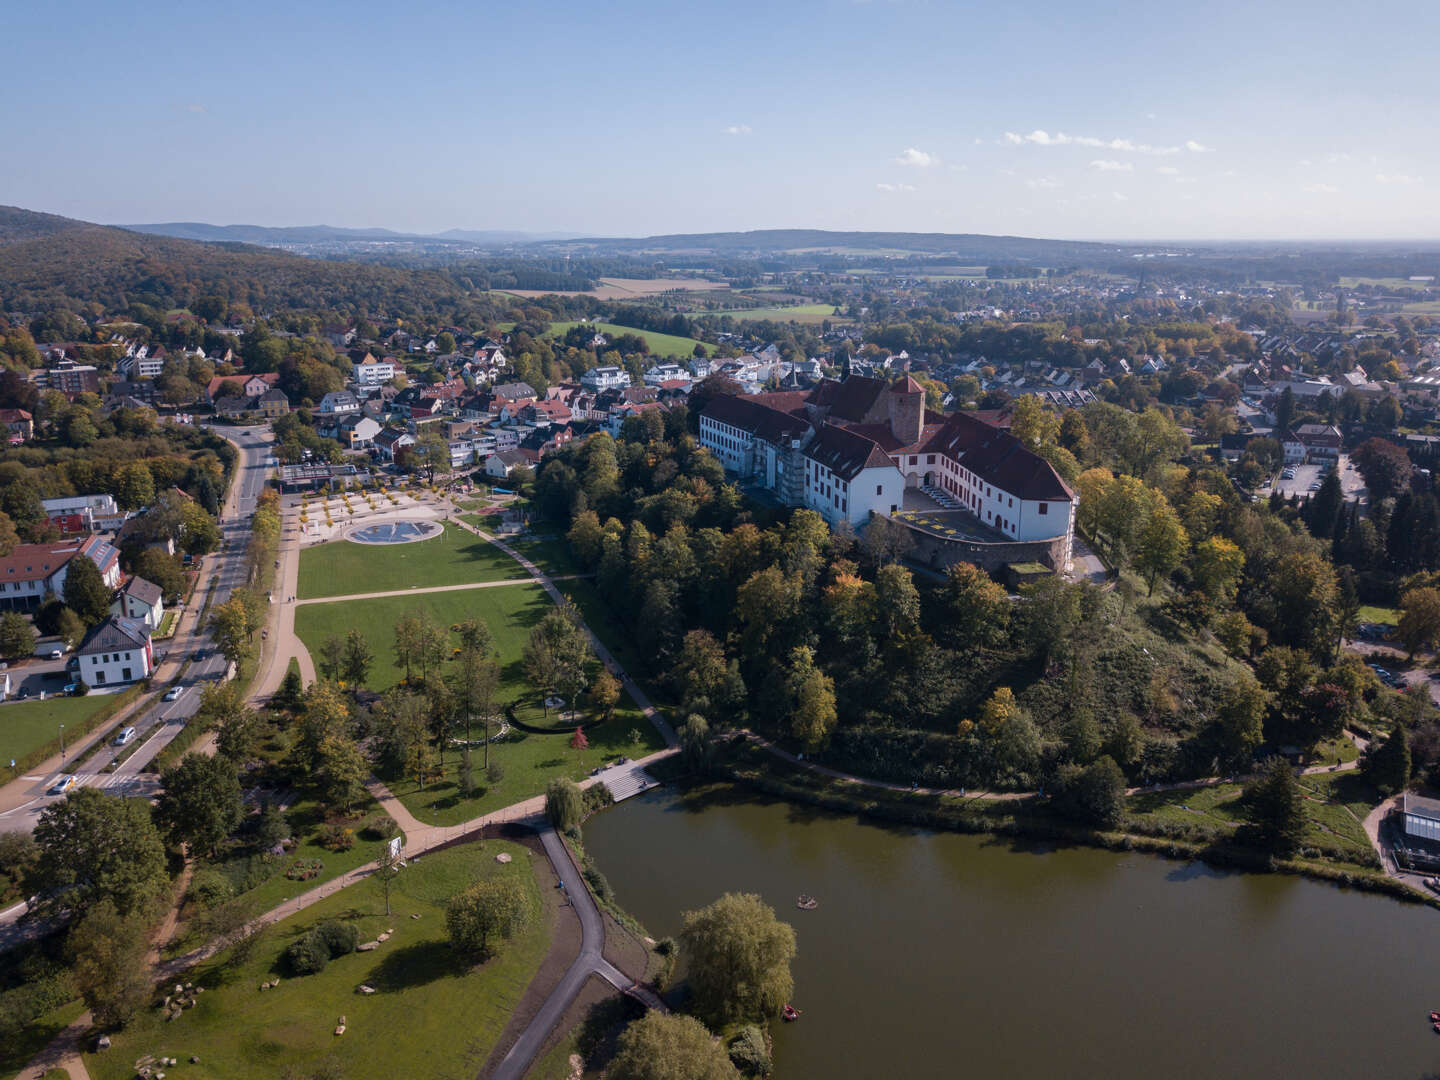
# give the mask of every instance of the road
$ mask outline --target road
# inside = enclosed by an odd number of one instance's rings
[[[141,771],[184,727],[184,722],[197,711],[201,695],[197,686],[224,678],[228,663],[211,648],[204,628],[194,626],[209,583],[206,579],[193,597],[190,633],[176,632],[168,654],[161,653],[156,670],[156,682],[173,679],[184,661],[197,647],[206,649],[206,659],[191,662],[183,675],[183,695],[175,702],[164,702],[157,693],[140,715],[131,718],[138,746],[114,772],[102,771],[121,751],[111,744],[94,753],[76,775],[79,783],[129,795],[154,795],[157,781]],[[225,546],[209,560],[211,578],[217,582],[211,602],[212,606],[227,600],[232,590],[243,582],[250,516],[265,485],[271,437],[268,429],[232,429],[241,454],[220,523]],[[32,831],[40,813],[61,797],[47,794],[57,779],[69,772],[67,764],[103,737],[112,723],[71,747],[65,755],[45,763],[0,790],[0,831]],[[0,933],[5,925],[5,913],[0,913]]]

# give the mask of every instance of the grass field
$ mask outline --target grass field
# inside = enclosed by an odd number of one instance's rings
[[[519,584],[490,588],[308,605],[296,609],[296,631],[314,658],[328,636],[344,637],[350,628],[359,628],[365,635],[376,657],[367,683],[370,689],[383,692],[402,680],[405,672],[393,663],[393,629],[398,618],[414,609],[426,610],[445,628],[472,617],[485,621],[494,636],[502,669],[501,700],[514,700],[524,691],[525,682],[521,666],[521,653],[532,627],[553,607],[540,585]],[[503,556],[519,577],[524,573],[515,561]]]
[[[1387,289],[1406,289],[1423,290],[1437,287],[1437,281],[1411,281],[1407,278],[1397,277],[1380,277],[1342,276],[1339,281],[1342,288],[1352,288],[1358,285],[1376,286]]]
[[[22,758],[32,750],[59,736],[59,724],[65,724],[67,747],[84,721],[110,702],[110,695],[92,694],[84,697],[54,697],[44,701],[14,702],[0,705],[0,768],[7,766],[10,760]]]
[[[433,539],[399,545],[363,545],[341,539],[304,549],[300,555],[298,595],[302,599],[484,581],[523,577],[524,572],[513,559],[489,543],[455,526],[446,526],[442,535]]]
[[[605,323],[589,323],[589,327],[611,338],[621,334],[630,334],[643,338],[649,345],[653,356],[690,358],[696,345],[702,343],[690,338]],[[561,339],[573,327],[581,324],[577,322],[562,322],[550,323],[552,338]],[[704,346],[708,355],[711,347]]]
[[[1399,612],[1397,608],[1372,605],[1364,605],[1359,608],[1357,615],[1358,621],[1362,623],[1370,622],[1394,625],[1398,624],[1399,618]]]
[[[818,325],[827,320],[834,322],[845,322],[849,320],[842,315],[835,315],[835,306],[821,303],[758,308],[754,309],[729,311],[709,311],[698,317],[727,316],[739,321],[757,321],[764,320]]]
[[[562,536],[508,541],[511,546],[551,576],[562,576],[582,573],[582,569],[571,554],[568,544]]]
[[[231,968],[224,957],[206,963],[187,976],[206,991],[178,1022],[164,1022],[161,1010],[147,1010],[113,1038],[111,1051],[85,1057],[89,1074],[97,1080],[128,1080],[141,1053],[177,1057],[181,1063],[171,1074],[201,1080],[246,1076],[343,1076],[350,1080],[476,1076],[548,949],[551,933],[543,912],[535,858],[523,846],[492,840],[424,856],[403,870],[391,888],[392,917],[385,916],[381,890],[374,880],[355,884],[276,926],[243,964]],[[531,910],[530,924],[486,963],[474,967],[454,954],[445,935],[444,903],[478,878],[511,875],[523,884]],[[355,922],[364,942],[391,928],[396,934],[376,951],[336,957],[320,974],[290,978],[282,954],[294,939],[328,918]],[[260,993],[258,984],[280,974],[279,987]],[[343,1038],[332,1033],[342,1014],[348,1027]],[[363,982],[377,993],[362,997],[355,989]],[[514,860],[503,866],[493,860],[502,851]]]

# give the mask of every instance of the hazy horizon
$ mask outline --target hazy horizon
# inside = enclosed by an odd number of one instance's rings
[[[1401,241],[1440,236],[1440,210],[1426,188],[1440,177],[1440,156],[1425,105],[1394,72],[1426,69],[1440,11],[1387,1],[1327,14],[1293,0],[1256,7],[1231,1],[1166,11],[1128,0],[1101,12],[1048,1],[1022,18],[994,7],[906,0],[808,0],[780,5],[675,6],[646,0],[603,9],[567,2],[490,10],[431,3],[406,11],[367,2],[341,7],[261,4],[234,12],[117,10],[88,0],[63,0],[11,14],[11,162],[4,201],[92,221],[237,223],[278,227],[324,224],[430,234],[456,229],[625,237],[774,228],[961,233],[1125,242]]]

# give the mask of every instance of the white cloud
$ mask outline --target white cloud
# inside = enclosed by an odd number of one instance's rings
[[[1027,134],[1006,131],[1003,136],[1002,143],[1011,145],[1062,146],[1079,146],[1130,153],[1165,156],[1180,153],[1184,150],[1200,153],[1210,152],[1214,149],[1188,139],[1183,145],[1157,146],[1122,138],[1103,139],[1090,136],[1076,136],[1061,132],[1052,134],[1042,129],[1037,129]]]
[[[1161,166],[1156,168],[1156,172],[1162,175],[1172,176],[1176,176],[1180,174],[1180,170],[1178,168],[1171,166]]]
[[[1423,179],[1419,176],[1408,174],[1382,174],[1375,175],[1376,182],[1387,185],[1418,185],[1423,183]]]
[[[747,124],[734,124],[724,128],[724,133],[728,135],[735,136],[748,135],[752,133],[752,128]]]
[[[1027,187],[1033,190],[1045,190],[1058,188],[1062,186],[1060,181],[1052,177],[1042,177],[1038,178],[1027,179],[1025,183]]]
[[[889,192],[893,193],[904,192],[912,192],[916,190],[914,186],[907,184],[894,184],[881,182],[876,184],[876,189],[883,192]]]
[[[894,159],[896,164],[904,166],[926,168],[940,163],[940,157],[910,146],[900,156]]]
[[[1093,160],[1089,163],[1091,168],[1104,172],[1128,172],[1133,171],[1133,164],[1129,162],[1123,162],[1112,160]]]
[[[1333,185],[1326,183],[1315,183],[1304,186],[1303,191],[1307,193],[1318,194],[1335,194],[1339,192],[1339,188]]]
[[[1329,163],[1338,163],[1351,161],[1352,157],[1350,153],[1344,152],[1332,152],[1327,154],[1325,160]]]
[[[1115,201],[1123,202],[1129,201],[1127,196],[1117,191],[1112,191],[1112,196]]]

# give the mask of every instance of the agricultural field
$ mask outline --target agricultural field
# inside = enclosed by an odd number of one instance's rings
[[[300,554],[298,596],[302,599],[507,579],[525,577],[525,571],[504,552],[471,533],[452,525],[446,526],[441,536],[412,543],[391,545],[363,545],[341,539],[303,549]]]
[[[652,355],[663,357],[675,357],[688,358],[692,356],[697,345],[701,345],[709,355],[710,347],[690,338],[605,323],[586,324],[610,337],[622,334],[631,334],[644,339],[649,345]],[[557,339],[562,338],[573,327],[581,324],[577,322],[562,321],[551,323],[551,335]]]
[[[602,278],[599,287],[586,292],[545,290],[503,290],[504,294],[529,299],[549,295],[575,296],[580,295],[592,296],[601,300],[639,299],[673,291],[713,292],[729,289],[728,283],[710,281],[693,278],[662,278],[646,279]]]
[[[781,306],[729,311],[708,311],[696,317],[706,317],[727,316],[738,321],[759,321],[794,322],[810,325],[818,325],[826,321],[837,323],[849,321],[842,315],[835,315],[835,306],[823,303],[813,303],[790,306]]]
[[[1351,288],[1361,285],[1371,286],[1386,289],[1404,289],[1421,290],[1432,289],[1437,286],[1437,281],[1412,281],[1407,278],[1397,277],[1382,277],[1342,276],[1339,281],[1342,288]]]
[[[88,1073],[99,1080],[128,1080],[140,1055],[171,1056],[183,1063],[171,1072],[196,1080],[239,1076],[320,1075],[379,1080],[401,1077],[477,1075],[550,947],[551,931],[537,874],[546,872],[527,848],[507,841],[489,840],[427,855],[410,863],[391,885],[391,915],[386,917],[382,889],[374,879],[356,883],[275,926],[244,961],[232,962],[227,954],[207,962],[186,976],[206,992],[175,1022],[165,1022],[163,1010],[149,1009],[115,1035],[110,1051],[85,1056]],[[455,955],[445,933],[445,904],[477,879],[511,875],[522,883],[531,915],[525,927],[482,964]],[[336,957],[318,974],[290,977],[284,953],[290,943],[328,919],[353,923],[365,942],[390,929],[395,935],[378,949]],[[278,986],[262,993],[256,987],[278,975]],[[333,1032],[340,1016],[345,1016],[346,1034],[338,1038]],[[375,988],[370,996],[355,992],[361,983]],[[494,861],[501,852],[512,856],[508,865]]]
[[[295,610],[295,629],[313,658],[329,636],[344,637],[350,629],[359,628],[376,656],[367,681],[370,690],[382,692],[399,683],[406,673],[393,661],[393,627],[402,616],[413,610],[425,610],[444,628],[473,617],[486,622],[495,640],[502,671],[499,699],[512,702],[527,690],[520,657],[531,630],[553,605],[539,584],[516,584],[486,588],[305,605]],[[513,560],[508,560],[519,576],[524,574]]]

